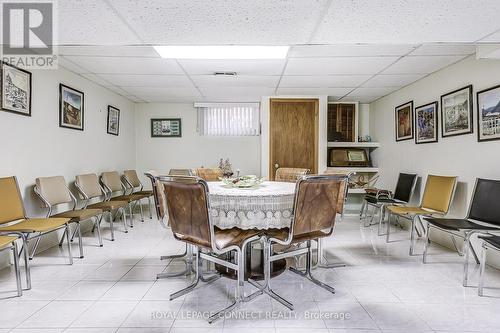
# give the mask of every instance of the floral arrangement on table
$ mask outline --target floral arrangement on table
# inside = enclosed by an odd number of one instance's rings
[[[225,178],[221,177],[220,179],[224,184],[232,187],[243,188],[249,188],[257,186],[261,184],[264,180],[264,178],[255,176],[256,175],[244,175],[246,176],[242,176],[233,178]]]

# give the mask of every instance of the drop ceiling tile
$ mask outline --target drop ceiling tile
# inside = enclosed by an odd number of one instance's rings
[[[480,43],[500,43],[500,30],[499,30],[480,40]]]
[[[98,0],[78,1],[56,1],[56,16],[58,23],[58,32],[56,44],[61,45],[124,45],[137,44],[141,42],[120,18],[116,14],[114,10],[106,4],[106,1]]]
[[[322,95],[333,96],[337,98],[341,97],[347,94],[355,88],[314,88],[304,87],[302,88],[296,87],[294,88],[279,88],[277,92],[280,95]]]
[[[157,58],[146,58],[124,57],[106,57],[84,56],[66,56],[65,58],[75,63],[81,67],[86,68],[89,72],[99,74],[183,74],[183,72],[176,62],[173,60]]]
[[[399,57],[333,57],[331,58],[293,58],[289,59],[284,75],[317,75],[340,74],[376,74],[397,60]]]
[[[131,95],[130,93],[126,91],[119,87],[113,86],[106,86],[105,88],[120,95],[125,97]]]
[[[283,76],[280,82],[280,88],[291,87],[333,87],[356,87],[360,85],[371,77],[371,75],[316,75],[318,76],[306,75],[301,76],[299,75],[292,75],[290,76]]]
[[[58,56],[58,66],[60,66],[72,72],[79,74],[85,73],[89,73],[90,72],[86,69],[77,64],[70,60],[62,56]]]
[[[215,72],[235,72],[239,75],[280,75],[285,64],[285,60],[179,60],[179,62],[188,74],[209,75]]]
[[[275,88],[281,76],[255,76],[247,75],[227,76],[217,75],[219,76],[211,75],[193,75],[190,76],[193,81],[198,87],[211,86],[236,86],[259,87],[270,87]]]
[[[372,96],[349,95],[345,96],[343,96],[343,97],[339,99],[339,101],[346,102],[354,102],[365,103],[369,103],[373,102],[382,97],[383,96],[378,97]]]
[[[288,53],[288,57],[326,57],[349,56],[399,56],[406,55],[418,45],[397,45],[363,44],[339,44],[337,45],[307,45],[293,46]]]
[[[372,78],[362,85],[365,87],[374,87],[372,88],[381,87],[402,87],[414,82],[426,76],[426,74],[404,74],[400,75],[377,75]]]
[[[274,88],[257,87],[220,87],[214,86],[208,87],[200,87],[199,88],[207,101],[211,101],[218,102],[216,101],[246,102],[253,102],[260,101],[262,96],[270,95],[274,95]]]
[[[151,97],[156,96],[163,96],[167,98],[178,98],[192,96],[200,96],[199,92],[193,87],[192,88],[184,87],[123,87],[122,89],[126,91],[128,95],[133,95],[145,99],[143,96],[147,96]]]
[[[101,56],[124,57],[145,57],[158,58],[160,57],[153,47],[149,46],[60,46],[58,50],[59,55],[86,56]]]
[[[115,85],[119,86],[138,87],[153,87],[157,86],[170,87],[192,87],[193,85],[186,75],[165,75],[147,74],[141,75],[137,74],[133,75],[127,74],[100,74],[99,76]]]
[[[399,61],[388,68],[381,74],[428,74],[436,71],[452,64],[464,58],[464,56],[408,56],[399,60]]]
[[[384,87],[374,88],[362,87],[356,89],[352,91],[349,95],[361,96],[374,97],[380,97],[386,95],[399,89],[398,87]]]
[[[277,45],[302,44],[307,42],[319,18],[323,12],[328,0],[313,0],[309,1],[299,0],[276,1],[262,0],[242,0],[220,1],[193,0],[189,1],[181,0],[151,0],[147,1],[127,0],[111,2],[116,9],[147,44],[206,44],[218,45],[225,44],[246,44]]]
[[[204,99],[198,95],[189,96],[175,97],[162,96],[158,95],[152,96],[143,95],[145,96],[141,96],[141,99],[145,101],[143,102],[150,103],[192,103],[196,101],[201,101]]]
[[[498,29],[498,14],[500,10],[500,1],[496,0],[472,1],[441,0],[437,1],[390,1],[356,0],[348,1],[334,0],[319,26],[315,35],[311,42],[317,44],[354,43],[395,43],[450,42],[473,42]]]
[[[441,43],[437,44],[424,44],[419,47],[413,51],[410,55],[413,56],[438,55],[464,55],[464,56],[473,54],[476,50],[476,46],[473,44],[454,44]]]
[[[81,76],[99,85],[104,86],[109,86],[114,85],[101,77],[95,74],[89,73],[82,73]]]

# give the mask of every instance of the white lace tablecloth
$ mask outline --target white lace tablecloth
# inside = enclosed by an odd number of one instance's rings
[[[295,187],[295,183],[277,182],[266,181],[257,187],[253,188],[236,188],[226,185],[221,182],[209,182],[210,210],[211,217],[215,225],[222,229],[226,229],[234,227],[238,227],[242,229],[250,229],[254,228],[258,229],[281,228],[290,227],[294,196]]]

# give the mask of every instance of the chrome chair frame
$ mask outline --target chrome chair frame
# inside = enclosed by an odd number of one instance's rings
[[[411,224],[410,227],[410,244],[409,255],[412,256],[416,254],[414,254],[415,238],[415,231],[420,238],[424,234],[428,235],[428,231],[425,227],[422,221],[422,218],[428,217],[443,216],[447,214],[451,205],[453,202],[456,192],[457,182],[455,178],[455,182],[452,190],[452,194],[450,200],[447,213],[445,213],[429,210],[428,209],[428,214],[416,214],[412,216],[408,216],[389,213],[387,222],[386,237],[386,243],[390,243],[390,233],[391,217],[392,215],[396,216],[398,223],[399,221],[399,217],[409,220]],[[418,230],[417,226],[417,222],[419,223],[422,229],[422,233]],[[424,246],[424,252],[427,245],[427,240]],[[423,196],[422,198],[419,207],[422,204]],[[425,194],[425,188],[424,191]]]
[[[485,270],[487,254],[487,250],[491,249],[500,252],[500,248],[495,245],[491,244],[484,240],[483,239],[482,247],[482,251],[480,263],[479,275],[478,292],[478,296],[484,296],[484,282]]]
[[[430,232],[431,228],[437,229],[443,232],[450,234],[451,239],[454,246],[460,256],[465,256],[464,260],[463,277],[463,286],[467,288],[468,278],[468,269],[470,254],[471,251],[477,264],[481,264],[477,254],[470,241],[471,237],[476,234],[487,234],[491,231],[500,231],[500,226],[493,227],[490,229],[467,229],[463,228],[459,229],[465,233],[463,235],[452,231],[441,228],[426,221],[426,230],[427,228],[426,240],[422,257],[422,262],[427,264],[427,258],[428,246],[430,243]],[[484,223],[486,222],[477,221],[470,218],[470,215],[472,208],[479,178],[476,178],[475,184],[472,192],[473,195],[469,203],[467,217],[464,219],[474,223]],[[454,236],[461,238],[464,240],[462,251],[459,250]]]
[[[105,201],[112,201],[114,191],[103,181],[102,176],[99,176],[99,180],[105,192]],[[132,229],[134,226],[133,219],[134,221],[134,215],[133,210],[135,206],[140,199],[134,201],[134,206],[131,201],[128,203],[129,213],[129,225]],[[127,189],[127,188],[123,183],[120,177],[120,184],[122,188],[122,192],[117,191],[121,194],[118,195],[126,195]],[[138,205],[140,206],[141,220],[141,222],[144,222],[144,216],[143,209],[142,205]]]
[[[126,220],[126,214],[125,209],[122,207],[117,209],[117,213],[113,216],[113,214],[111,209],[108,211],[109,215],[110,230],[111,236],[111,241],[115,241],[114,232],[114,221],[120,210],[122,214],[121,217],[124,227],[124,233],[128,233],[127,225]],[[84,191],[75,179],[75,186],[80,194],[83,198],[84,202],[82,209],[86,209],[89,204],[91,199],[96,197],[90,198]],[[102,241],[100,225],[104,217],[104,211],[98,220],[95,225],[95,229],[97,229],[98,234],[98,238]],[[98,183],[99,187],[100,187],[103,198],[102,202],[106,201],[106,192],[102,186],[102,185]],[[95,231],[93,227],[92,232]]]
[[[135,187],[134,186],[130,180],[125,176],[127,175],[123,175],[123,179],[125,182],[125,187],[127,188],[124,192],[125,195],[128,189],[131,192],[127,194],[134,194]],[[148,196],[147,199],[148,200],[148,204],[149,218],[152,219],[152,209],[151,196]],[[144,185],[139,181],[139,191],[143,191]],[[141,200],[143,199],[139,199],[137,203],[136,201],[135,204],[136,204],[139,203],[141,207],[141,214],[143,214],[142,209],[142,205]],[[143,221],[141,222],[144,222],[144,217],[142,216]],[[135,208],[135,205],[134,206],[133,208]]]
[[[306,266],[304,272],[292,267],[289,268],[290,271],[306,278],[310,281],[332,293],[336,293],[334,288],[320,281],[313,276],[311,271],[313,267],[311,240],[306,241],[306,247],[299,248],[291,251],[277,254],[271,254],[272,243],[283,245],[290,245],[293,239],[294,234],[295,212],[292,216],[292,220],[287,239],[283,241],[273,237],[269,237],[265,235],[261,237],[264,249],[264,284],[260,284],[252,279],[247,280],[260,291],[268,295],[292,311],[294,310],[293,304],[275,292],[271,287],[271,279],[270,272],[271,262],[289,257],[294,257],[305,254],[307,255]],[[298,179],[295,190],[294,205],[294,211],[297,206],[300,184],[306,180],[311,179],[347,179],[347,175],[305,175]],[[332,228],[325,233],[333,233],[334,221],[332,221]]]
[[[22,296],[23,292],[21,278],[19,260],[18,247],[15,239],[10,246],[7,246],[0,249],[0,253],[1,252],[9,250],[12,250],[13,254],[14,267],[15,271],[16,279],[17,295],[18,297]],[[26,277],[27,277],[27,282],[28,288],[26,289],[31,289],[31,283],[28,279],[30,277],[29,275],[28,260],[26,255],[27,251],[25,251],[25,263],[27,271]],[[0,234],[0,236],[5,236],[2,234]],[[18,239],[20,238],[19,236]]]
[[[244,241],[241,249],[237,246],[233,245],[219,250],[215,242],[215,227],[209,213],[210,209],[210,201],[208,185],[206,181],[199,177],[195,176],[159,176],[154,178],[161,182],[166,182],[180,180],[190,180],[202,185],[205,191],[206,201],[205,199],[208,218],[211,242],[211,247],[210,252],[205,252],[199,247],[195,245],[195,254],[197,262],[195,272],[195,277],[193,283],[187,287],[180,290],[170,295],[170,300],[173,300],[186,294],[194,290],[200,281],[208,283],[213,282],[221,276],[216,275],[206,279],[203,277],[202,266],[204,260],[224,266],[237,272],[237,285],[235,291],[235,298],[233,302],[225,308],[220,310],[209,317],[208,322],[211,323],[218,319],[223,318],[225,314],[231,311],[237,307],[243,302],[250,300],[263,293],[259,290],[245,297],[244,293],[245,262],[246,246],[251,242],[260,239],[257,235],[249,238]],[[218,256],[229,253],[234,250],[237,255],[237,264],[222,259]]]

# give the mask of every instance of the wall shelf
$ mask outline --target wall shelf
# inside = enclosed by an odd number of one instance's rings
[[[348,147],[355,148],[376,148],[380,147],[380,143],[378,142],[328,142],[326,147],[337,147],[350,148]]]
[[[366,193],[365,189],[361,188],[349,188],[348,191],[349,194],[364,194]]]
[[[346,171],[350,172],[367,173],[375,173],[379,172],[379,168],[375,167],[328,167],[327,170],[327,172],[331,172]]]

